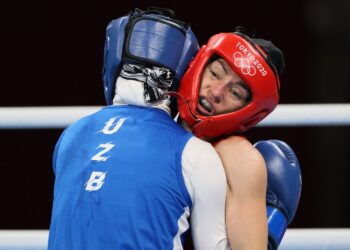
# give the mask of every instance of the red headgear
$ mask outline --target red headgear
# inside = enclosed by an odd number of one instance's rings
[[[179,94],[183,97],[178,99],[178,107],[181,118],[188,123],[195,135],[209,139],[235,132],[242,132],[255,125],[273,111],[277,105],[279,100],[279,92],[280,84],[278,74],[275,67],[263,49],[251,39],[243,34],[239,33],[222,33],[212,36],[207,44],[202,47],[190,65],[180,83]],[[233,112],[217,115],[205,116],[197,112],[198,98],[201,81],[203,72],[209,61],[213,56],[218,56],[224,59],[237,75],[244,81],[251,91],[252,97],[250,102],[245,106],[239,110]]]

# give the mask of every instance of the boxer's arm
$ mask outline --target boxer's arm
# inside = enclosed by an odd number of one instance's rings
[[[266,212],[266,198],[267,176],[264,160],[260,153],[245,139],[241,137],[231,137],[221,141],[215,147],[225,168],[229,189],[227,194],[226,217],[227,232],[232,249],[266,250],[268,236]]]
[[[182,158],[183,172],[186,186],[190,194],[193,204],[191,212],[191,231],[194,249],[207,250],[224,250],[229,249],[229,244],[226,232],[225,221],[225,211],[226,193],[227,187],[225,173],[220,159],[212,145],[201,140],[193,136],[187,144],[184,150]]]
[[[269,140],[267,141],[259,141],[254,145],[264,158],[266,164],[268,177],[268,185],[266,198],[269,234],[269,250],[276,250],[278,247],[283,237],[288,225],[292,222],[298,207],[301,191],[302,182],[301,171],[298,159],[292,148],[285,142],[278,140]]]

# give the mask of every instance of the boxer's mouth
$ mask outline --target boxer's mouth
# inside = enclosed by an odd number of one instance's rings
[[[212,115],[214,110],[213,107],[213,106],[208,99],[202,96],[199,96],[199,99],[197,107],[197,111],[202,114],[207,116]]]

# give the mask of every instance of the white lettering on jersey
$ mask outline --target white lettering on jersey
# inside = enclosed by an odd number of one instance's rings
[[[101,156],[111,150],[115,145],[110,143],[109,141],[108,143],[104,144],[100,144],[97,148],[97,149],[99,148],[103,148],[103,150],[102,150],[91,158],[91,160],[98,161],[105,161],[111,156]]]
[[[91,175],[89,180],[85,183],[86,187],[85,190],[90,192],[92,191],[96,191],[100,189],[104,183],[104,180],[106,176],[107,172],[101,172],[93,171]]]
[[[102,130],[103,133],[106,134],[111,134],[115,133],[120,129],[124,122],[127,118],[120,118],[115,124],[115,120],[121,116],[117,116],[117,117],[112,118],[107,122],[105,126]]]

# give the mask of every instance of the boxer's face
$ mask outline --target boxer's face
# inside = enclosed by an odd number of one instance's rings
[[[199,93],[199,99],[197,107],[197,111],[203,115],[216,115],[230,112],[238,110],[247,105],[251,98],[251,94],[248,87],[223,59],[220,58],[208,64],[205,69],[202,77],[201,86]]]

